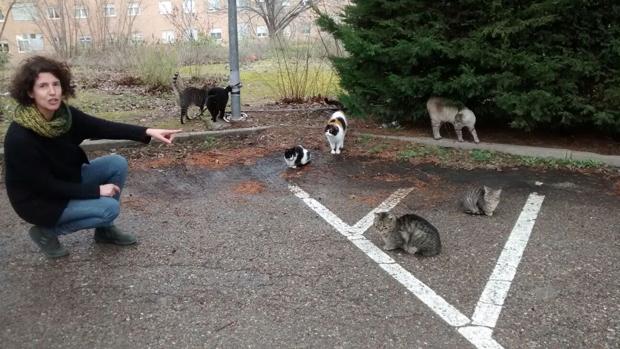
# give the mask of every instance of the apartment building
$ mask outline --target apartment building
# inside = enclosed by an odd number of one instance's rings
[[[99,48],[112,47],[116,43],[134,42],[171,43],[181,40],[197,40],[208,39],[225,44],[228,40],[228,0],[0,0],[0,51],[9,53],[12,59],[20,59],[26,55],[36,53],[57,53],[63,55],[68,55],[85,48]],[[316,34],[313,11],[308,10],[309,0],[282,0],[278,1],[260,0],[236,0],[238,11],[237,20],[238,35],[240,40],[259,40],[269,37],[269,29],[263,18],[257,14],[259,7],[271,2],[275,5],[274,16],[284,16],[287,12],[302,11],[299,15],[282,29],[281,33],[294,38]],[[342,1],[323,0],[313,2],[320,4],[331,12],[340,9]]]

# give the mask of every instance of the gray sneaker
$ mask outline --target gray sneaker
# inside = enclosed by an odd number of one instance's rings
[[[65,249],[60,243],[57,236],[44,227],[34,226],[29,229],[29,234],[31,238],[38,246],[45,255],[50,258],[56,258],[65,256],[69,254],[68,250]]]
[[[115,226],[113,224],[112,226],[106,227],[96,228],[94,238],[96,242],[101,243],[109,243],[119,245],[128,245],[135,244],[137,241],[136,237],[131,233],[123,232]]]

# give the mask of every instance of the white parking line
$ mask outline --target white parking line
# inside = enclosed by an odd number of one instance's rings
[[[413,188],[401,189],[392,195],[370,213],[363,218],[352,228],[317,201],[313,199],[304,191],[300,188],[294,185],[289,185],[289,189],[299,198],[328,222],[340,233],[351,241],[382,268],[403,285],[449,324],[456,327],[466,325],[470,323],[469,319],[440,296],[436,294],[433,290],[395,262],[392,258],[362,235],[370,226],[373,223],[367,224],[369,215],[371,218],[375,211],[388,210],[396,206],[400,200],[413,190]],[[363,231],[359,231],[357,227],[365,227]]]
[[[531,193],[508,239],[494,269],[478,302],[472,317],[472,324],[493,328],[496,324],[509,290],[524,251],[532,231],[539,211],[545,196]]]
[[[415,188],[405,188],[398,190],[391,195],[377,207],[371,211],[364,217],[356,223],[353,227],[357,234],[362,234],[373,224],[374,220],[374,216],[376,212],[390,211],[393,208],[405,197]]]
[[[446,322],[457,329],[460,334],[479,349],[502,349],[501,345],[492,338],[492,334],[511,284],[545,196],[531,193],[510,235],[477,305],[471,320],[446,301],[434,291],[398,264],[386,253],[363,236],[364,232],[372,225],[374,213],[378,211],[388,211],[396,206],[413,188],[400,189],[364,217],[353,226],[348,225],[325,207],[300,188],[294,185],[289,185],[289,189],[298,197],[338,231],[378,264],[381,268],[398,281]]]

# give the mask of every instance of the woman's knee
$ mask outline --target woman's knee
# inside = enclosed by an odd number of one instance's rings
[[[105,222],[112,222],[117,218],[120,213],[120,204],[117,200],[108,197],[100,198],[103,204],[103,208],[101,212],[101,219]]]
[[[128,163],[125,157],[122,156],[117,154],[113,154],[109,156],[110,158],[111,166],[119,172],[122,173],[127,173],[128,169]]]

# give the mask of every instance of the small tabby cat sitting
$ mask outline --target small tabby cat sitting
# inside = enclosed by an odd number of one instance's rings
[[[348,125],[346,117],[342,111],[335,111],[331,116],[324,130],[327,139],[330,145],[331,154],[340,154],[340,153],[344,146],[344,140]]]
[[[400,248],[411,254],[417,253],[423,256],[433,256],[439,254],[441,250],[441,243],[438,230],[430,223],[423,218],[413,214],[406,214],[397,218],[394,214],[386,212],[376,212],[373,226],[377,229],[384,242],[384,250],[392,250]]]
[[[304,148],[300,144],[294,147],[286,150],[284,154],[284,158],[286,163],[288,167],[293,168],[297,168],[297,166],[301,166],[305,165],[311,161],[311,156],[308,150]]]
[[[484,214],[491,217],[499,203],[502,189],[495,190],[486,186],[481,186],[468,190],[460,201],[464,212],[471,214]]]
[[[459,142],[463,142],[462,129],[464,127],[468,128],[473,137],[475,143],[479,143],[479,141],[474,125],[475,127],[476,118],[473,112],[462,104],[438,97],[431,97],[427,102],[427,110],[430,116],[433,134],[434,139],[438,140],[442,138],[439,131],[441,124],[447,122],[453,124]]]

